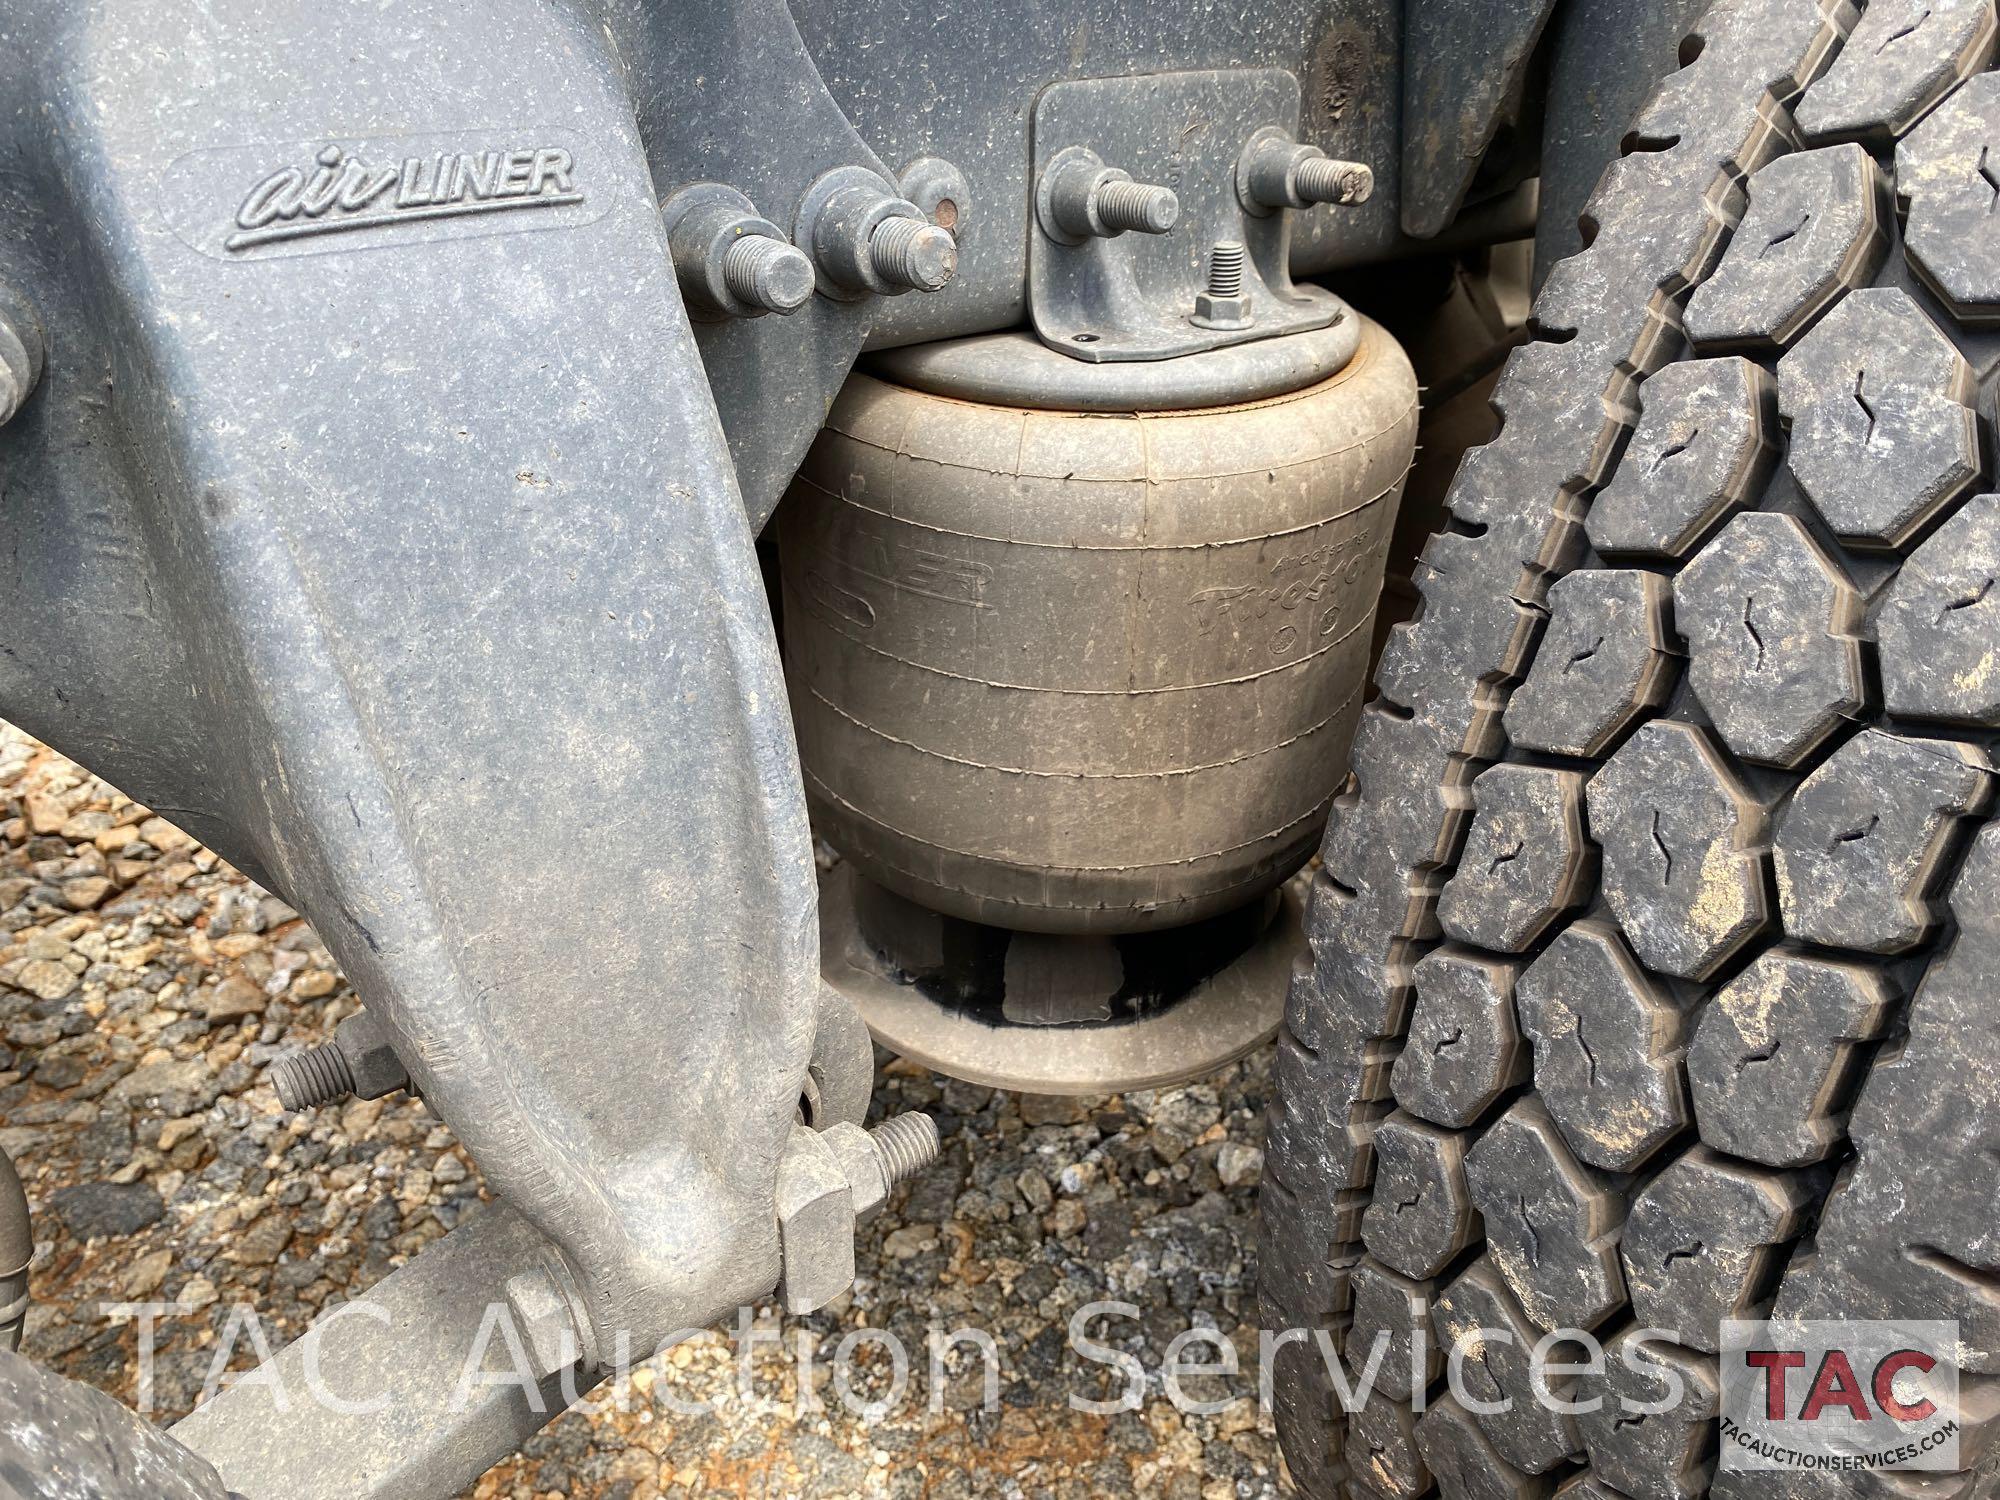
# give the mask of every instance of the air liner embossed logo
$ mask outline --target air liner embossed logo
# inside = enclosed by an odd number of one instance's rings
[[[318,151],[311,167],[285,166],[252,186],[235,215],[235,230],[222,242],[227,250],[238,251],[274,242],[474,214],[514,212],[581,204],[584,196],[573,187],[574,161],[568,149],[546,146],[502,151],[442,152],[374,165],[334,144]]]
[[[296,256],[406,247],[433,241],[574,228],[597,221],[618,197],[612,160],[573,130],[527,124],[419,135],[350,135],[205,148],[180,156],[163,173],[158,207],[178,237],[196,251],[227,261],[246,263]]]

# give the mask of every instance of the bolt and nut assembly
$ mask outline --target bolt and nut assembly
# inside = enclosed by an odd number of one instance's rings
[[[284,1110],[297,1111],[320,1106],[351,1096],[370,1100],[410,1086],[409,1074],[395,1052],[389,1031],[369,1012],[364,1010],[342,1020],[336,1027],[334,1040],[316,1047],[278,1057],[271,1062],[268,1074]]]
[[[1222,330],[1238,330],[1252,327],[1254,316],[1245,286],[1246,247],[1240,240],[1218,241],[1211,249],[1207,285],[1197,295],[1191,321],[1198,326]]]
[[[854,1232],[857,1220],[880,1206],[893,1186],[915,1175],[937,1158],[940,1143],[934,1121],[920,1111],[898,1115],[871,1130],[843,1121],[821,1131],[796,1125],[778,1167],[777,1196],[782,1272],[780,1289],[787,1311],[796,1315],[822,1308],[851,1286],[855,1273]]]
[[[1373,192],[1373,173],[1366,164],[1329,158],[1320,148],[1298,142],[1282,129],[1268,126],[1254,133],[1240,156],[1236,170],[1237,197],[1246,212],[1259,218],[1282,209],[1303,209],[1319,204],[1350,206],[1365,202]]]
[[[1107,166],[1096,153],[1084,147],[1071,147],[1058,154],[1046,171],[1038,188],[1037,207],[1043,228],[1051,238],[1065,244],[1079,244],[1091,238],[1112,238],[1129,231],[1155,235],[1168,233],[1179,220],[1180,202],[1172,188],[1133,181],[1127,172]]]
[[[755,317],[768,313],[791,314],[810,300],[816,284],[811,259],[787,240],[777,225],[759,215],[750,200],[736,189],[720,183],[697,183],[677,191],[661,207],[677,277],[690,309],[696,318]]]
[[[825,173],[808,190],[798,212],[793,238],[810,252],[821,293],[838,300],[855,300],[870,295],[896,295],[913,290],[934,293],[948,284],[957,271],[957,242],[950,230],[928,220],[919,206],[900,196],[895,186],[866,167],[848,166]]]

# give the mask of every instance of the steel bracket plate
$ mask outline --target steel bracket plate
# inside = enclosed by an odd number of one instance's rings
[[[1051,236],[1031,208],[1028,287],[1031,322],[1046,345],[1089,362],[1156,360],[1330,325],[1342,312],[1339,299],[1317,288],[1292,285],[1289,272],[1289,213],[1249,214],[1237,196],[1236,164],[1253,132],[1271,126],[1296,135],[1300,118],[1300,86],[1295,75],[1281,68],[1184,72],[1057,83],[1038,95],[1033,122],[1031,192],[1060,152],[1081,146],[1140,182],[1170,186],[1181,200],[1179,222],[1166,234],[1127,233],[1068,245]],[[1246,329],[1216,329],[1190,321],[1216,241],[1241,241],[1248,251],[1243,284],[1253,318]]]

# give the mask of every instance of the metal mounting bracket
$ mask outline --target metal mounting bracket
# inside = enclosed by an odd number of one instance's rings
[[[1318,288],[1294,286],[1288,273],[1290,214],[1246,212],[1236,182],[1239,159],[1253,134],[1270,126],[1295,135],[1300,122],[1300,86],[1292,72],[1278,69],[1185,72],[1058,83],[1043,90],[1036,101],[1032,139],[1032,182],[1038,185],[1063,153],[1082,148],[1141,182],[1166,185],[1179,197],[1179,221],[1166,233],[1126,233],[1065,243],[1031,211],[1028,285],[1030,314],[1038,336],[1053,349],[1089,362],[1155,360],[1330,325],[1342,313],[1340,300]],[[1194,323],[1197,295],[1206,289],[1213,246],[1234,240],[1248,250],[1242,283],[1250,314],[1246,327],[1218,328]]]

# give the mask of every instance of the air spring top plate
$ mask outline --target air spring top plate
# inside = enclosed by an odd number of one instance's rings
[[[928,394],[1003,406],[1077,412],[1126,412],[1185,410],[1239,404],[1283,395],[1326,379],[1348,364],[1360,343],[1360,320],[1344,309],[1328,327],[1159,360],[1088,364],[1058,353],[1024,330],[896,348],[868,356],[862,367],[881,378]]]

